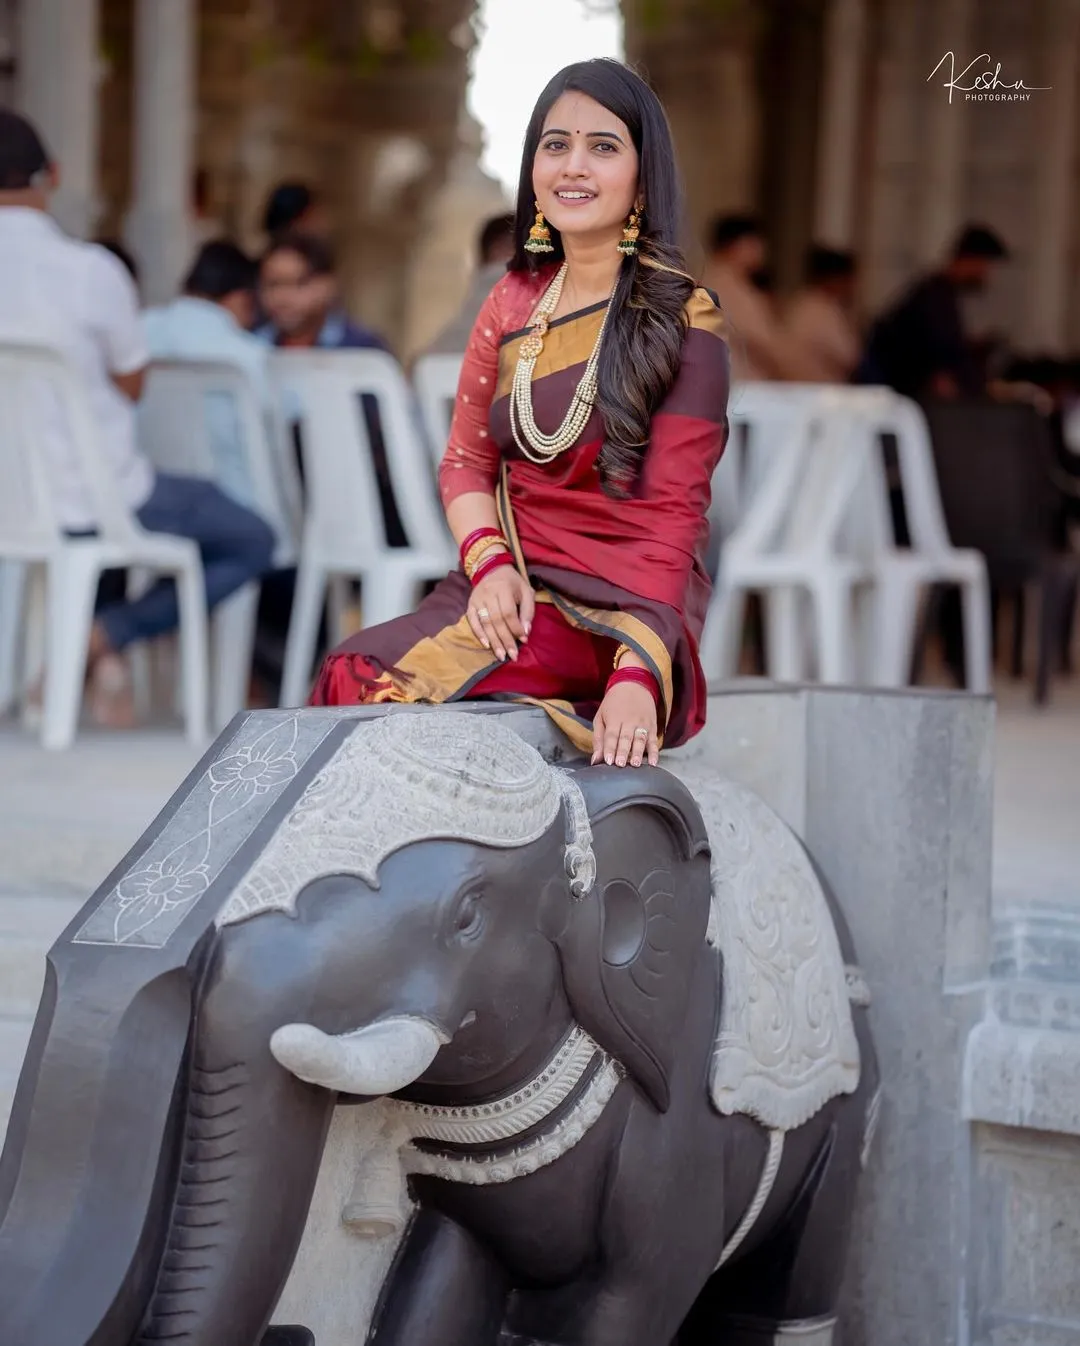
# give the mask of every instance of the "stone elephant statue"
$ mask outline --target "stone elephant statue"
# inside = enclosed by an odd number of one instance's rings
[[[296,1255],[335,1106],[389,1097],[414,1207],[373,1316],[355,1337],[385,1346],[639,1346],[831,1342],[861,1155],[872,1124],[878,1078],[861,986],[842,921],[831,920],[809,858],[774,819],[775,854],[761,855],[752,796],[706,780],[698,791],[709,825],[687,787],[667,771],[552,766],[492,714],[401,711],[364,723],[301,711],[214,753],[55,947],[0,1169],[0,1313],[6,1346],[259,1346]]]

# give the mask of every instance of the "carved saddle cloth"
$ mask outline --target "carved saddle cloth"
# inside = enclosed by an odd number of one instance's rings
[[[713,894],[709,936],[723,958],[723,1003],[710,1080],[712,1100],[721,1114],[749,1114],[770,1129],[785,1131],[801,1126],[833,1097],[854,1092],[859,1082],[860,1059],[850,1003],[866,992],[859,975],[845,964],[825,893],[808,857],[797,838],[756,794],[707,770],[688,763],[677,771],[698,801],[711,844]]]

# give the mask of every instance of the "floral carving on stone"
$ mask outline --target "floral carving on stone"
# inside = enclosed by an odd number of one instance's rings
[[[243,825],[222,831],[222,824],[246,812],[253,827],[270,802],[297,776],[314,743],[298,752],[299,720],[295,714],[278,718],[248,743],[242,732],[233,738],[223,755],[213,762],[155,845],[143,854],[138,867],[124,875],[80,930],[75,942],[161,947],[214,881],[247,833]],[[316,742],[328,731],[328,723],[313,737]]]

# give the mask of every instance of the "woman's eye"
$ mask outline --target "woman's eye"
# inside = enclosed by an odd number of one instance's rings
[[[466,936],[476,933],[482,924],[483,914],[481,900],[478,895],[470,894],[459,905],[454,924],[454,933],[459,936]]]
[[[565,148],[565,142],[560,140],[545,141],[544,148],[549,151],[560,151]]]
[[[616,152],[616,146],[610,142],[597,142],[594,146],[595,149],[612,153]]]

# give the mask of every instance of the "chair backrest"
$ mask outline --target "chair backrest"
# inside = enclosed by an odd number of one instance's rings
[[[293,459],[274,442],[257,391],[245,370],[227,362],[178,359],[155,361],[150,367],[138,415],[140,445],[161,472],[204,477],[214,481],[232,496],[258,513],[272,528],[276,537],[275,565],[286,566],[295,559],[301,513],[299,484]]]
[[[756,553],[779,551],[800,553],[808,556],[865,551],[864,544],[852,545],[850,519],[866,480],[866,455],[862,451],[863,431],[856,403],[847,397],[847,390],[820,385],[744,385],[744,394],[752,389],[753,395],[737,403],[733,419],[746,423],[748,452],[754,484],[747,488],[741,521],[731,541],[736,550]]]
[[[437,354],[420,357],[414,366],[412,378],[429,447],[436,469],[441,463],[448,441],[454,402],[464,356],[456,354]]]
[[[99,431],[81,374],[61,351],[45,344],[0,339],[0,536],[14,553],[20,547],[26,555],[56,545],[63,535],[53,504],[54,485],[40,445],[44,427],[54,422],[64,427],[73,467],[78,471],[89,495],[100,538],[127,547],[144,537],[143,529],[119,497],[109,468],[99,449]]]
[[[1040,558],[1053,547],[1056,495],[1051,478],[1052,444],[1046,418],[1030,404],[960,401],[928,404],[925,411],[933,446],[942,503],[950,535],[956,545],[975,548],[985,555],[992,577],[1032,573]]]
[[[770,473],[773,455],[797,433],[809,440],[813,432],[815,411],[823,389],[816,385],[785,384],[753,381],[740,384],[734,393],[729,412],[729,424],[741,431],[741,452],[739,456],[739,511],[747,509]]]
[[[390,489],[411,550],[443,561],[448,553],[446,522],[437,498],[430,457],[419,428],[408,384],[395,358],[379,350],[278,352],[271,358],[271,376],[281,396],[296,402],[299,418],[308,502],[304,527],[315,529],[321,545],[332,550],[339,540],[350,556],[368,555],[373,562],[391,550],[388,545],[375,458],[361,399],[370,396],[376,403],[385,446]]]
[[[865,400],[866,416],[875,439],[888,433],[895,437],[900,488],[912,549],[928,555],[941,555],[952,547],[941,498],[929,427],[923,410],[915,401],[884,388],[867,388],[859,391]],[[879,456],[883,451],[880,442],[874,444]]]
[[[0,343],[0,483],[0,557],[35,556],[47,552],[57,542],[59,535],[46,465],[41,454],[35,451],[34,414],[32,399],[41,395],[42,390],[35,387],[36,375],[28,370],[14,351]]]

